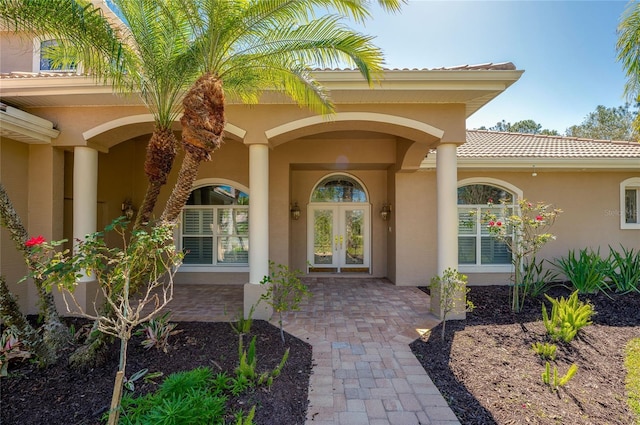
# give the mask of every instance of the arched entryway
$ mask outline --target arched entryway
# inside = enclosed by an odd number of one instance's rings
[[[368,194],[363,184],[353,176],[342,173],[335,173],[325,177],[316,184],[312,192],[308,206],[308,243],[307,256],[309,272],[338,273],[370,273],[371,249],[371,231],[370,214],[371,208]]]

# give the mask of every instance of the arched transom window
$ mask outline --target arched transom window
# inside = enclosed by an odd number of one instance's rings
[[[340,174],[338,175],[330,175],[317,184],[311,196],[311,202],[342,202],[346,203],[351,202],[367,202],[367,196],[365,190],[359,182],[350,176]]]
[[[183,212],[181,231],[182,247],[185,253],[183,264],[188,265],[248,265],[249,235],[249,198],[248,194],[229,185],[215,184],[194,189],[191,193]]]
[[[458,187],[458,215],[459,219],[458,238],[458,261],[460,270],[473,271],[505,271],[510,268],[512,257],[506,243],[495,240],[489,233],[488,227],[483,218],[488,213],[493,213],[499,216],[503,213],[503,209],[505,204],[513,208],[516,196],[506,189],[489,184],[469,184]]]

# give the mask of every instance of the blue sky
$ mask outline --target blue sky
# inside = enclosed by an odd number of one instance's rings
[[[558,130],[561,134],[571,125],[578,124],[600,104],[610,107],[622,105],[625,101],[624,91],[625,75],[616,59],[616,30],[621,16],[627,5],[627,1],[453,1],[410,0],[399,14],[389,15],[374,7],[374,19],[368,22],[362,32],[376,36],[375,42],[385,53],[387,68],[434,68],[467,64],[511,61],[520,69],[525,71],[520,80],[467,120],[469,130],[484,125],[488,127],[503,119],[510,123],[531,118],[546,128]]]

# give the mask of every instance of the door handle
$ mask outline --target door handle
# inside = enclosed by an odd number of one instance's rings
[[[343,235],[340,235],[340,249],[344,248],[343,247],[343,239],[344,239]]]

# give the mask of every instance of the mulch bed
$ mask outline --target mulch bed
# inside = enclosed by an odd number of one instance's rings
[[[577,338],[569,344],[558,343],[557,360],[551,364],[556,365],[562,376],[573,362],[579,366],[576,376],[556,393],[543,383],[541,376],[545,363],[531,349],[532,342],[547,342],[541,314],[542,298],[528,300],[522,313],[515,315],[509,309],[509,288],[500,286],[471,287],[470,298],[477,308],[463,321],[447,322],[445,342],[441,340],[441,324],[424,340],[418,340],[410,344],[414,353],[463,424],[475,425],[488,424],[591,424],[595,425],[612,424],[628,425],[638,423],[627,404],[625,389],[624,349],[630,339],[640,337],[640,294],[608,295],[600,294],[581,296],[581,300],[589,300],[595,307],[594,323],[580,331]],[[551,290],[551,296],[567,296],[571,293],[562,287]]]
[[[17,365],[10,365],[8,378],[0,378],[0,424],[49,425],[91,425],[101,423],[100,419],[109,407],[118,360],[119,344],[113,344],[110,348],[108,360],[102,367],[87,371],[69,368],[66,355],[54,366],[42,370],[27,362]],[[247,411],[256,404],[255,424],[304,425],[308,401],[308,386],[312,363],[312,351],[310,345],[286,333],[286,345],[281,342],[279,329],[264,321],[254,321],[251,334],[245,340],[257,335],[256,347],[258,370],[272,370],[280,361],[287,347],[290,348],[290,355],[281,375],[275,379],[271,389],[260,388],[228,401],[228,412]],[[238,362],[238,337],[228,323],[178,322],[177,330],[182,332],[170,338],[170,347],[167,354],[154,348],[147,350],[142,347],[140,337],[134,337],[129,344],[127,371],[128,376],[146,367],[150,372],[162,371],[165,377],[172,373],[207,365],[215,373],[226,371],[231,375]],[[135,393],[140,395],[156,390],[159,384],[145,383],[141,380],[136,383]],[[234,423],[231,415],[226,422]]]

